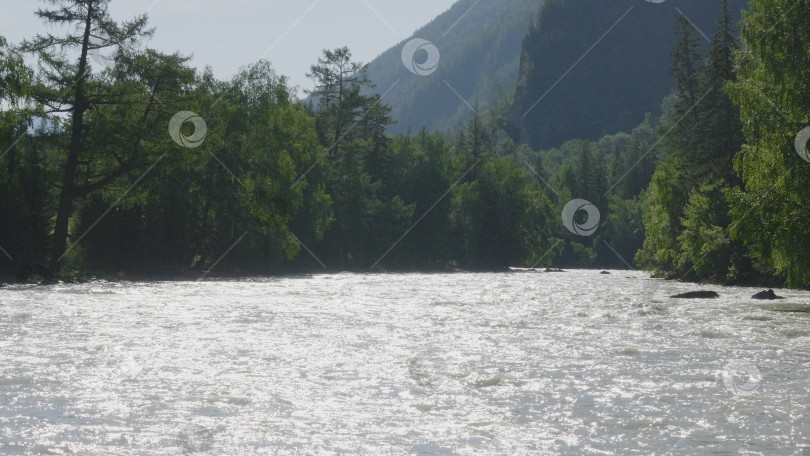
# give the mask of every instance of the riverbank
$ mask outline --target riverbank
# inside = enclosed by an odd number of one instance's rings
[[[622,273],[639,272],[632,270],[605,270],[598,268],[572,268],[568,269],[552,268],[508,268],[496,270],[465,270],[454,265],[425,270],[415,269],[400,271],[389,271],[378,268],[374,270],[338,270],[301,268],[294,270],[265,275],[240,273],[236,271],[226,273],[172,270],[154,274],[141,273],[129,274],[122,273],[112,274],[99,272],[78,274],[57,279],[55,283],[68,284],[79,284],[103,282],[119,283],[166,282],[184,282],[209,280],[232,281],[253,281],[271,278],[289,278],[347,273],[356,274],[406,274],[410,275],[429,274],[467,274],[471,273],[512,274],[531,274],[564,273],[574,271],[588,271],[608,273],[619,277]],[[696,289],[707,286],[719,286],[725,288],[744,287],[766,289],[786,289],[784,280],[761,278],[761,280],[740,281],[732,283],[701,282],[685,280],[672,276],[668,277],[641,270],[651,278],[690,285]],[[0,288],[17,283],[16,277],[0,275]],[[795,289],[797,290],[810,291],[809,289]]]

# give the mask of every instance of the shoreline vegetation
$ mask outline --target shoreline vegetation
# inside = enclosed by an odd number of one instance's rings
[[[810,286],[809,198],[810,72],[805,21],[810,15],[810,4],[796,4],[785,18],[786,0],[751,0],[738,32],[726,0],[718,0],[717,32],[707,47],[684,13],[674,20],[678,43],[672,51],[673,92],[662,102],[661,116],[649,114],[637,128],[592,141],[573,139],[551,150],[534,150],[509,128],[510,99],[477,111],[456,133],[387,134],[392,113],[348,48],[326,49],[310,69],[314,88],[302,95],[266,61],[254,62],[229,80],[217,80],[209,69],[192,69],[188,56],[160,52],[145,46],[152,33],[145,15],[119,23],[107,13],[110,0],[59,0],[34,14],[64,35],[41,34],[15,45],[0,37],[0,152],[0,277],[75,280],[105,276],[107,280],[282,276],[330,271],[493,272],[534,265],[540,270],[639,268],[663,278],[699,283],[806,289]],[[570,2],[547,0],[524,44],[524,52],[555,46],[539,27],[552,14],[580,20],[589,15],[565,13],[597,1]]]
[[[60,276],[47,280],[37,275],[28,276],[26,281],[18,281],[19,277],[0,274],[0,288],[15,285],[37,285],[41,286],[90,284],[95,283],[168,283],[210,281],[214,282],[218,281],[235,282],[325,275],[352,274],[387,275],[389,274],[422,275],[442,274],[446,275],[461,274],[553,274],[588,271],[601,276],[609,275],[620,276],[625,272],[643,272],[649,274],[649,278],[695,285],[696,287],[710,285],[726,288],[743,287],[741,288],[789,289],[784,284],[777,281],[754,281],[747,283],[723,283],[704,281],[689,281],[641,270],[592,268],[510,267],[499,269],[463,269],[450,265],[444,268],[430,269],[390,270],[379,269],[374,270],[306,269],[281,271],[275,274],[259,275],[236,271],[223,274],[187,271],[183,273],[157,273],[153,274],[143,273],[128,274],[120,273],[110,274],[102,271],[86,272],[72,276]],[[810,291],[807,287],[796,290]]]

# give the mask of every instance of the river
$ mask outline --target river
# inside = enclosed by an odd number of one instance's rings
[[[658,455],[685,454],[810,455],[810,313],[785,311],[810,308],[810,293],[777,289],[787,300],[766,302],[749,299],[757,289],[706,287],[722,294],[717,300],[676,300],[667,297],[697,286],[656,280],[640,272],[571,271],[566,273],[442,274],[343,274],[196,283],[98,283],[44,287],[13,286],[0,290],[0,454],[165,455],[482,454]]]

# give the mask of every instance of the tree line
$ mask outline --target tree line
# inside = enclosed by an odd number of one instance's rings
[[[60,0],[54,8],[35,12],[44,21],[68,32],[62,35],[42,34],[13,47],[4,40],[0,48],[2,168],[0,242],[6,254],[0,261],[7,275],[27,264],[44,264],[61,276],[98,272],[108,275],[197,276],[211,273],[244,275],[316,270],[463,269],[492,270],[537,262],[550,243],[555,209],[544,193],[514,161],[496,156],[485,136],[487,119],[477,116],[455,142],[437,134],[388,136],[390,108],[369,91],[365,65],[355,62],[347,48],[326,51],[310,71],[316,88],[303,100],[265,60],[249,66],[229,81],[216,80],[209,69],[198,71],[189,66],[187,57],[142,47],[151,33],[145,16],[118,23],[108,13],[109,0]],[[26,66],[25,54],[37,59],[37,69]]]
[[[695,30],[684,20],[679,21],[677,29],[682,38],[672,56],[677,83],[671,132],[665,144],[666,156],[657,168],[645,200],[646,241],[637,258],[642,265],[673,277],[729,283],[767,282],[802,287],[810,285],[808,246],[806,231],[810,164],[806,161],[807,137],[802,142],[799,134],[808,123],[807,55],[805,51],[810,35],[801,20],[810,14],[810,4],[753,0],[744,15],[739,41],[726,7],[707,55],[699,55]],[[784,13],[794,6],[792,14]]]
[[[675,88],[662,104],[662,116],[650,117],[633,131],[605,137],[598,141],[571,141],[556,149],[526,153],[554,187],[585,196],[609,214],[599,231],[580,246],[571,242],[577,263],[614,267],[618,255],[625,266],[642,268],[669,278],[731,284],[763,284],[810,287],[810,249],[806,238],[808,198],[806,188],[810,174],[808,98],[807,46],[810,32],[801,22],[810,15],[810,3],[751,1],[738,30],[727,0],[719,0],[722,12],[708,50],[690,18],[682,14],[674,25],[678,41],[671,55]]]
[[[662,103],[662,116],[650,116],[634,130],[593,141],[572,140],[556,149],[537,151],[515,140],[507,122],[510,102],[494,103],[454,134],[389,135],[390,109],[372,89],[364,65],[355,61],[346,47],[325,51],[309,72],[315,87],[302,98],[266,61],[256,62],[227,82],[188,66],[188,58],[142,47],[151,33],[145,17],[116,23],[106,11],[110,0],[61,0],[57,9],[36,12],[44,21],[69,26],[69,34],[38,36],[14,46],[0,39],[0,170],[0,248],[0,270],[7,275],[30,263],[45,264],[64,278],[84,274],[162,277],[268,274],[328,270],[503,270],[509,266],[645,268],[669,277],[730,283],[767,282],[802,287],[810,285],[805,188],[810,178],[805,131],[808,109],[806,44],[810,38],[801,18],[810,16],[810,5],[801,2],[785,18],[786,2],[752,1],[738,34],[725,0],[716,34],[706,52],[688,18],[680,17],[675,32],[680,37],[672,55],[675,90]],[[571,201],[587,201],[599,215],[598,228],[585,234],[568,229],[562,218]],[[570,223],[583,227],[595,213],[577,209]],[[24,55],[37,57],[38,69],[28,67]]]

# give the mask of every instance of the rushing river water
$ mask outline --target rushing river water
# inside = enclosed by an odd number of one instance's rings
[[[766,303],[749,299],[756,289],[705,287],[722,293],[718,300],[674,300],[666,296],[696,288],[691,285],[658,281],[636,272],[574,271],[560,274],[540,273],[422,275],[335,275],[229,282],[173,283],[101,283],[47,287],[12,287],[0,290],[0,454],[150,455],[155,454],[461,454],[717,454],[810,455],[810,314],[778,311],[810,307],[808,293],[779,290],[788,300]]]

